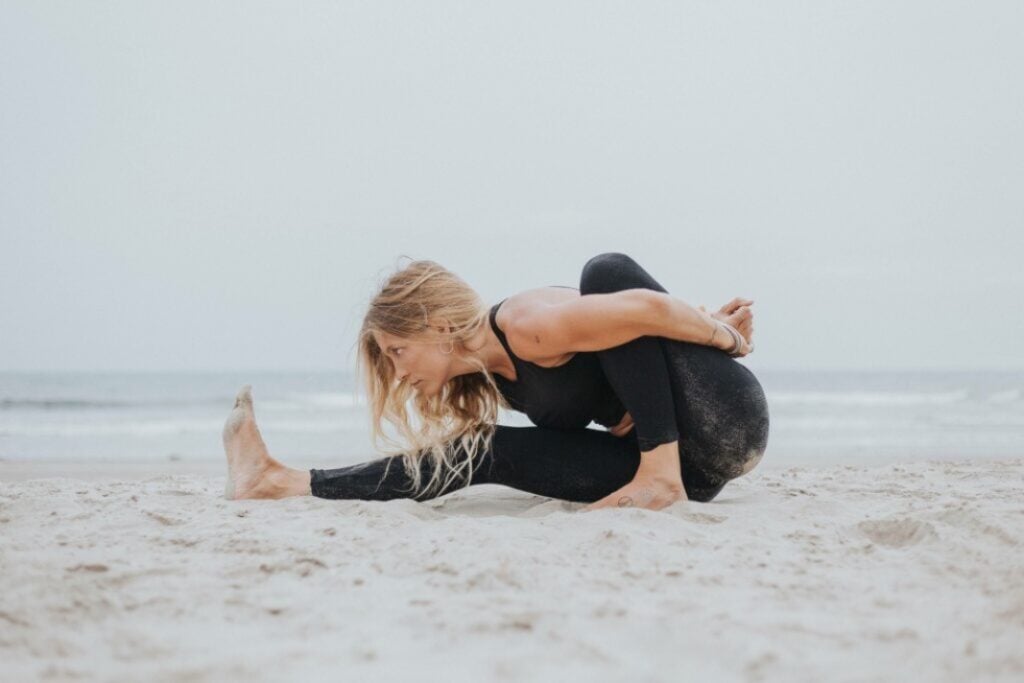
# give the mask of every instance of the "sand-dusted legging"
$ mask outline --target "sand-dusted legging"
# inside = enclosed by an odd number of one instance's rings
[[[489,448],[478,453],[471,484],[499,484],[535,494],[578,502],[595,502],[632,481],[640,463],[640,452],[678,439],[683,484],[689,499],[706,503],[714,498],[728,481],[739,476],[748,462],[761,457],[766,447],[769,427],[767,402],[761,386],[749,369],[719,349],[662,337],[646,336],[596,354],[613,390],[632,417],[635,427],[622,438],[598,429],[561,429],[497,425]],[[312,495],[323,498],[381,500],[400,498],[430,499],[466,486],[462,480],[428,495],[413,496],[399,456],[390,456],[346,467],[310,470]],[[589,260],[582,271],[579,288],[582,295],[642,288],[667,291],[630,257],[620,253],[604,253]],[[423,457],[418,464],[425,482],[433,473],[431,461]]]

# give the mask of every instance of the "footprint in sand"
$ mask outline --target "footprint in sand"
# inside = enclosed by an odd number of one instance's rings
[[[861,522],[856,525],[857,529],[870,540],[876,544],[896,548],[905,547],[938,538],[935,528],[929,523],[905,518],[883,520],[870,520]]]
[[[728,518],[722,516],[704,513],[699,513],[685,512],[678,515],[681,518],[699,524],[719,524],[725,521]]]

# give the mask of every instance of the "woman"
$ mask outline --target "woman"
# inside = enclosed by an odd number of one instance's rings
[[[733,359],[752,352],[752,301],[736,298],[713,315],[673,297],[630,257],[621,253],[603,253],[587,261],[577,289],[557,286],[524,291],[488,308],[465,282],[433,261],[414,261],[388,279],[371,302],[360,333],[358,363],[369,394],[374,444],[387,443],[398,447],[379,459],[333,470],[287,468],[269,455],[256,426],[249,386],[241,390],[223,431],[229,469],[225,495],[229,498],[278,498],[297,495],[366,500],[430,499],[472,484],[494,483],[545,496],[592,504],[586,511],[611,506],[661,509],[679,500],[711,501],[728,481],[749,472],[762,458],[768,438],[768,412],[763,390],[751,372]],[[499,406],[525,412],[537,427],[515,427],[496,424]],[[405,443],[383,435],[384,421],[398,430]],[[609,430],[587,429],[592,420]]]

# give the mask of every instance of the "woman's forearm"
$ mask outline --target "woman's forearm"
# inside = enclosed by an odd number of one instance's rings
[[[718,325],[710,315],[689,305],[684,301],[663,292],[651,291],[652,295],[662,308],[661,322],[663,329],[656,335],[676,340],[718,347],[729,342],[728,335],[718,330]]]

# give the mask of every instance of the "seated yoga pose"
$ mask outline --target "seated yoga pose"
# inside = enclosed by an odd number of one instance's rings
[[[591,257],[582,270],[578,288],[555,286],[527,290],[488,307],[464,281],[434,261],[413,261],[387,279],[369,305],[358,339],[358,373],[367,390],[374,445],[393,445],[384,457],[336,469],[294,469],[271,457],[256,425],[250,388],[243,386],[224,427],[224,442],[228,464],[226,498],[279,498],[301,494],[334,499],[387,500],[397,498],[428,500],[473,484],[493,483],[548,497],[590,504],[585,511],[611,506],[661,509],[682,499],[709,503],[729,481],[749,472],[760,461],[767,444],[769,421],[765,394],[752,372],[734,359],[752,352],[752,301],[737,297],[712,314],[672,296],[629,255],[612,252]],[[499,407],[524,412],[536,427],[516,427],[497,424]],[[385,421],[399,432],[399,441],[384,434]],[[595,421],[607,430],[587,427]]]

